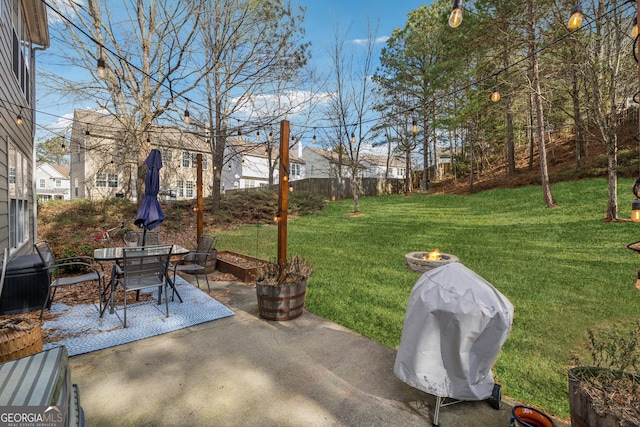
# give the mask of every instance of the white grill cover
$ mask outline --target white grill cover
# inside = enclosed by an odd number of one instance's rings
[[[399,348],[395,361],[394,372],[397,377],[411,386],[433,395],[463,400],[485,400],[491,396],[494,382],[491,368],[510,331],[513,317],[513,306],[508,299],[483,278],[460,263],[451,263],[424,273],[414,286],[410,295]]]

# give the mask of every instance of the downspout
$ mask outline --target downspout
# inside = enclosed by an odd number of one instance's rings
[[[36,131],[36,122],[35,118],[36,114],[35,104],[36,100],[36,73],[35,62],[36,52],[39,51],[46,50],[49,46],[37,46],[30,49],[30,67],[32,71],[30,77],[30,85],[31,89],[30,98],[30,102],[32,114],[31,126],[32,144],[32,194],[33,200],[32,204],[33,208],[33,243],[35,244],[38,240],[37,214],[38,204],[37,206],[36,183],[37,162],[36,155],[35,139]]]

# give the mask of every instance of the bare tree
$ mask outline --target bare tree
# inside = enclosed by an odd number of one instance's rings
[[[532,87],[536,121],[536,134],[538,141],[538,148],[539,154],[541,183],[543,194],[543,198],[547,207],[555,207],[556,205],[551,190],[549,177],[547,163],[544,127],[544,122],[542,96],[540,84],[538,54],[538,43],[536,33],[536,14],[533,0],[527,0],[528,19],[526,25],[526,29],[529,49],[530,69],[532,81]]]
[[[637,75],[624,71],[634,67],[631,46],[632,39],[624,32],[629,30],[630,16],[631,12],[617,6],[609,10],[609,2],[597,1],[585,2],[584,6],[590,16],[598,17],[591,29],[586,31],[583,37],[576,37],[577,43],[582,43],[581,48],[587,61],[581,66],[581,72],[585,75],[592,94],[590,98],[590,111],[595,121],[598,132],[606,147],[608,161],[607,166],[608,193],[605,220],[613,221],[618,219],[617,179],[618,170],[617,148],[617,125],[621,112],[626,107],[626,100],[637,90]]]
[[[206,76],[204,89],[199,95],[206,99],[207,111],[203,112],[210,126],[211,146],[214,167],[213,190],[213,211],[219,208],[221,171],[225,161],[225,149],[228,137],[237,135],[241,127],[240,117],[244,118],[244,129],[254,129],[267,124],[273,124],[291,110],[273,110],[273,115],[264,123],[264,117],[258,117],[258,121],[252,121],[251,106],[257,96],[273,95],[280,96],[300,86],[296,78],[299,69],[306,64],[308,57],[307,49],[308,43],[301,43],[304,34],[302,8],[295,14],[290,5],[278,0],[247,1],[243,0],[222,0],[213,2],[202,2],[202,20],[200,24],[205,63],[201,65],[211,71]],[[232,116],[238,120],[238,124],[228,123]]]
[[[369,22],[367,35],[364,40],[360,39],[355,45],[355,49],[347,49],[347,32],[341,32],[337,25],[334,29],[334,42],[331,48],[332,71],[329,83],[331,87],[327,92],[333,93],[329,102],[329,119],[336,131],[332,144],[338,153],[339,171],[345,163],[349,172],[354,204],[354,213],[359,212],[359,195],[361,184],[361,174],[362,166],[360,158],[360,153],[363,143],[373,140],[374,136],[370,127],[366,127],[364,123],[365,115],[374,109],[374,97],[373,84],[371,79],[374,71],[374,48],[377,41],[377,25],[373,28]]]
[[[159,1],[125,0],[116,8],[106,0],[87,0],[86,5],[71,0],[60,0],[55,7],[61,16],[72,16],[62,21],[54,37],[64,41],[64,45],[73,48],[57,52],[67,63],[92,71],[90,78],[82,82],[75,73],[71,79],[61,75],[53,76],[48,80],[49,88],[65,95],[75,96],[79,99],[94,99],[100,108],[119,120],[121,126],[125,131],[120,142],[122,146],[117,152],[122,154],[123,158],[115,160],[124,165],[138,165],[132,176],[138,177],[130,187],[128,196],[133,196],[133,187],[137,188],[137,194],[141,194],[146,172],[143,162],[149,151],[147,139],[154,137],[150,133],[151,125],[173,109],[174,101],[196,86],[209,70],[205,67],[196,69],[188,66],[192,56],[191,45],[197,37],[200,14],[199,4],[187,0]],[[96,70],[96,58],[102,58],[106,65],[106,79],[99,79]]]

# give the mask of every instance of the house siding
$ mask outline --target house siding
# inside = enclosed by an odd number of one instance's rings
[[[24,59],[28,65],[29,74],[26,83],[28,88],[24,92],[13,71],[13,29],[12,12],[15,5],[26,4],[32,11],[34,7],[33,2],[38,0],[28,1],[3,1],[0,10],[0,92],[4,101],[0,107],[0,176],[0,247],[10,247],[10,236],[11,230],[9,224],[10,211],[9,186],[9,144],[13,145],[20,154],[25,167],[21,175],[26,192],[24,196],[28,207],[28,224],[23,230],[26,239],[10,249],[12,254],[31,252],[36,233],[34,184],[33,182],[35,162],[34,142],[35,116],[32,104],[34,98],[34,89],[35,62],[33,49],[29,49],[30,54]],[[18,125],[13,121],[19,113],[23,118],[23,125]]]
[[[113,197],[121,194],[134,200],[139,199],[136,193],[137,169],[135,147],[132,142],[127,140],[126,132],[114,117],[89,110],[75,110],[70,147],[70,182],[72,199],[85,198],[96,200]],[[205,140],[190,133],[174,128],[155,126],[149,131],[151,143],[148,149],[158,148],[162,154],[163,166],[160,172],[160,198],[187,199],[196,197],[197,170],[195,166],[196,157],[199,152],[203,155],[203,197],[211,196],[211,184],[213,180],[212,158]],[[96,175],[102,173],[118,177],[117,186],[97,186]],[[188,153],[188,159],[183,158],[184,152]]]

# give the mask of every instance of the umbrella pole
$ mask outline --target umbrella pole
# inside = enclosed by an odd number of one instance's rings
[[[143,227],[143,231],[142,246],[145,246],[146,240],[147,227],[145,227],[147,226]]]

